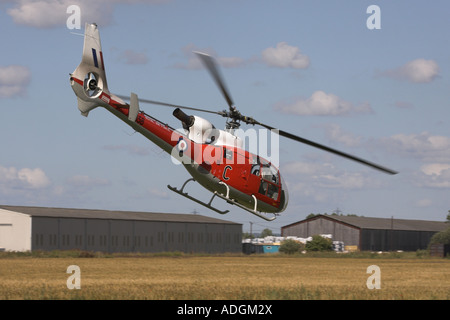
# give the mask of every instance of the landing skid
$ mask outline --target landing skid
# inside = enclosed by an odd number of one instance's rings
[[[167,185],[168,188],[173,191],[181,195],[210,209],[220,214],[225,214],[229,212],[229,210],[222,211],[212,206],[211,205],[212,202],[214,198],[217,194],[215,192],[212,197],[208,203],[206,203],[200,200],[189,195],[188,194],[187,192],[183,192],[184,189],[187,183],[191,181],[195,181],[195,179],[191,178],[190,178],[183,184],[180,190],[176,188],[169,185]]]
[[[202,201],[189,195],[188,193],[183,191],[187,183],[191,181],[195,181],[195,179],[191,178],[186,180],[182,186],[180,190],[167,184],[167,186],[170,190],[175,192],[199,204],[220,214],[225,214],[229,212],[229,210],[222,211],[212,206],[211,204],[214,198],[217,196],[228,202],[230,204],[235,205],[242,209],[251,213],[267,221],[272,221],[276,219],[277,215],[273,213],[274,217],[270,218],[264,215],[257,211],[257,199],[253,194],[252,196],[254,200],[254,208],[250,209],[237,202],[237,201],[229,197],[229,186],[225,183],[221,181],[219,183],[225,186],[227,190],[226,195],[220,194],[216,190],[208,203]]]

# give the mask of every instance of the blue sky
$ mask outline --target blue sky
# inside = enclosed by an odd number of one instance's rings
[[[1,53],[0,76],[0,204],[47,206],[184,213],[192,212],[242,223],[246,232],[252,220],[255,232],[267,227],[278,233],[281,226],[304,219],[310,213],[331,213],[338,208],[342,213],[378,217],[432,220],[444,220],[449,209],[450,173],[450,84],[449,5],[447,1],[319,1],[256,1],[248,0],[210,1],[142,0],[88,1],[74,0],[10,1],[0,0]],[[226,103],[207,72],[192,55],[193,50],[208,52],[218,59],[231,94],[240,111],[272,126],[367,159],[398,171],[398,175],[392,176],[285,139],[280,138],[280,168],[289,189],[290,203],[283,215],[273,222],[267,222],[235,207],[228,207],[231,212],[222,217],[168,190],[165,185],[180,186],[189,176],[183,167],[172,164],[170,157],[105,110],[96,108],[87,118],[80,116],[74,95],[69,84],[69,74],[80,63],[83,41],[84,22],[96,22],[99,26],[110,91],[119,94],[137,93],[139,97],[215,110],[225,109]],[[179,124],[168,109],[149,105],[141,105],[146,112],[177,128]],[[77,4],[81,10],[81,29],[67,29],[67,7]],[[380,29],[369,30],[366,23],[371,14],[365,11],[371,4],[380,7]],[[211,195],[192,184],[187,192],[206,201]],[[219,128],[224,128],[224,118],[201,114]],[[226,203],[218,199],[213,202],[221,209],[227,208]]]

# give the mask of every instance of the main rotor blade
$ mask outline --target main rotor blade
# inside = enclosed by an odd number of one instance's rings
[[[393,170],[374,163],[363,159],[335,149],[326,146],[298,136],[292,134],[282,130],[257,122],[255,123],[258,124],[270,130],[275,130],[281,136],[303,143],[340,156],[360,163],[381,171],[388,174],[394,175],[399,172]]]
[[[139,102],[153,104],[158,105],[175,108],[180,108],[184,109],[197,111],[210,113],[215,114],[223,115],[223,113],[221,112],[214,111],[203,109],[190,107],[173,104],[152,100],[144,99],[139,98]],[[130,100],[130,96],[120,95],[115,95],[121,99]]]
[[[194,51],[194,52],[201,60],[208,70],[212,76],[217,85],[221,91],[227,103],[230,108],[234,106],[234,103],[228,90],[223,79],[216,62],[215,62],[214,58],[207,54],[199,52]]]

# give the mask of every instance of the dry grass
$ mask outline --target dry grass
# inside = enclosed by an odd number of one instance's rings
[[[450,299],[450,259],[377,259],[288,257],[280,255],[276,257],[266,256],[225,256],[139,257],[87,258],[56,258],[10,257],[0,259],[0,299],[191,299],[221,299],[225,300],[242,299],[248,300],[257,299],[428,299]],[[69,276],[66,272],[68,265],[78,265],[81,270],[81,290],[69,290],[65,284]],[[369,290],[365,284],[369,276],[366,272],[368,265],[378,265],[381,270],[381,289]]]

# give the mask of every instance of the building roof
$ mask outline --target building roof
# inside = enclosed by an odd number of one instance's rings
[[[361,229],[372,229],[395,230],[422,231],[441,231],[450,227],[449,223],[439,221],[417,220],[386,218],[363,217],[355,216],[322,215],[317,215],[317,216],[295,223],[282,227],[284,228],[316,219],[322,218],[334,220]]]
[[[174,222],[197,223],[230,224],[240,225],[240,224],[233,222],[195,214],[185,214],[163,213],[147,212],[125,211],[96,210],[90,209],[57,208],[41,207],[13,206],[0,205],[0,209],[2,209],[37,217],[73,218],[107,219],[120,220],[158,221],[163,222]]]

